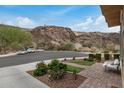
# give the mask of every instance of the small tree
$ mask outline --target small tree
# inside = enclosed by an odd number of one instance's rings
[[[8,48],[9,49],[13,49],[14,50],[26,47],[26,46],[30,46],[32,43],[32,36],[29,32],[23,31],[23,30],[19,28],[5,27],[1,27],[0,30],[0,50],[4,52],[5,54]]]

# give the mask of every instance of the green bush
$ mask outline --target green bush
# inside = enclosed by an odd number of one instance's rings
[[[60,63],[59,60],[55,60],[57,59],[53,60],[52,61],[49,65],[48,63],[48,67],[49,71],[47,72],[49,72],[49,76],[50,80],[57,80],[62,78],[67,69],[67,65],[65,64]]]
[[[114,54],[114,59],[120,59],[120,54]]]
[[[104,55],[104,59],[107,60],[111,59],[110,58],[110,54],[106,53]]]
[[[97,60],[101,61],[101,54],[96,54],[96,60]]]
[[[47,70],[47,65],[41,62],[42,63],[38,63],[36,66],[36,70],[34,70],[34,75],[37,76],[41,76],[45,74],[46,74],[48,69]]]
[[[49,65],[48,63],[48,69],[54,69],[56,65],[57,66],[59,64],[59,60],[55,59],[54,60],[53,59]]]
[[[89,58],[90,60],[94,60],[95,56],[94,54],[89,54]]]
[[[61,46],[57,49],[60,50],[74,50],[74,46],[72,42],[68,41],[69,42],[61,43]]]

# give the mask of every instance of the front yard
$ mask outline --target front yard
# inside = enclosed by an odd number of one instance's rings
[[[55,88],[75,88],[80,86],[87,78],[84,76],[77,74],[79,73],[85,69],[85,67],[90,66],[96,63],[94,62],[96,61],[93,61],[88,59],[82,60],[84,59],[80,60],[67,60],[66,62],[62,62],[56,59],[53,60],[48,64],[43,63],[45,62],[41,62],[36,65],[36,69],[29,71],[27,72],[35,78],[42,82],[43,82],[50,87]]]
[[[86,79],[87,78],[78,74],[78,73],[82,71],[83,69],[84,71],[84,68],[80,68],[80,67],[73,66],[66,64],[61,63],[60,61],[55,59],[56,60],[52,60],[51,63],[47,64],[49,65],[44,64],[44,62],[41,62],[36,65],[36,69],[28,71],[27,72],[35,78],[42,82],[43,82],[50,87],[55,88],[75,88],[80,86],[80,84],[82,84]]]

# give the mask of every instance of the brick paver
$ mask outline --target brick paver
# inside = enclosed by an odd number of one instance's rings
[[[86,77],[88,78],[84,81],[85,82],[78,87],[80,87],[85,88],[83,87],[88,88],[111,88],[113,86],[117,87],[121,87],[121,75],[114,72],[106,71],[105,72],[102,66],[102,63],[97,63],[93,65],[89,67],[89,68],[84,70],[79,73],[81,75]]]

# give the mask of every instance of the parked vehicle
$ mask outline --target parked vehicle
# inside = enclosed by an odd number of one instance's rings
[[[38,49],[35,51],[41,52],[42,51],[46,51],[43,49]]]
[[[18,55],[23,55],[29,53],[26,51],[20,51],[19,50]]]
[[[26,51],[29,53],[34,53],[36,51],[34,49],[30,48],[29,47]]]

